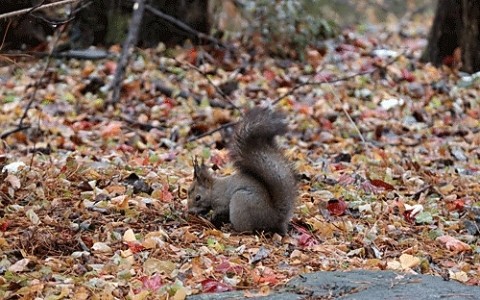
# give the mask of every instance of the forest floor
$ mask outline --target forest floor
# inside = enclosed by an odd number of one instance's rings
[[[425,21],[417,18],[401,28],[388,24],[345,30],[342,36],[307,51],[305,62],[270,57],[256,44],[254,51],[238,44],[236,52],[208,48],[136,50],[130,62],[122,90],[122,99],[115,109],[104,107],[120,48],[110,48],[114,56],[96,61],[52,58],[47,68],[47,59],[5,60],[0,68],[0,135],[16,128],[22,119],[21,129],[3,138],[0,147],[0,246],[0,299],[66,298],[79,299],[182,299],[191,294],[240,290],[244,296],[267,295],[298,275],[319,271],[386,270],[408,274],[428,274],[474,286],[480,283],[480,76],[459,73],[456,56],[439,68],[418,62],[429,30]],[[234,233],[228,226],[216,230],[204,220],[186,215],[186,191],[192,180],[192,157],[200,157],[220,174],[233,173],[226,148],[233,129],[227,124],[238,120],[242,111],[257,104],[279,99],[274,106],[288,114],[290,132],[279,142],[301,176],[299,198],[289,232],[285,237]],[[167,87],[174,93],[166,97]]]

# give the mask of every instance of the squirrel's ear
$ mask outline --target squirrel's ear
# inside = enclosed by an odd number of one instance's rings
[[[196,155],[193,159],[192,157],[192,161],[194,169],[194,179],[198,177],[198,175],[200,167],[199,167],[197,158]]]
[[[197,180],[198,183],[205,186],[210,185],[213,183],[213,179],[209,172],[207,167],[202,160],[201,164],[199,166],[198,161],[196,157],[195,158],[193,162],[194,168],[194,180]]]

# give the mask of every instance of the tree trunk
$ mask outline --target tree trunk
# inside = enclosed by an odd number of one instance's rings
[[[480,0],[462,0],[462,11],[463,9],[462,19],[464,26],[462,33],[461,40],[463,66],[463,70],[470,73],[480,71]]]
[[[460,55],[456,53],[461,53],[462,70],[471,73],[475,72],[480,70],[480,1],[476,0],[438,0],[436,13],[430,33],[427,48],[424,53],[422,59],[437,65],[444,64],[455,64]],[[461,50],[459,52],[455,49]]]

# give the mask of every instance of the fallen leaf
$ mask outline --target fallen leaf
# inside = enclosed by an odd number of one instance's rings
[[[470,251],[471,247],[467,244],[451,236],[445,235],[438,237],[436,240],[445,245],[447,249],[452,251],[459,252]]]
[[[14,190],[19,189],[21,186],[20,179],[16,176],[12,174],[9,174],[4,180],[4,181],[9,183]]]
[[[99,252],[103,252],[105,253],[110,252],[112,251],[111,247],[106,244],[107,243],[100,242],[95,242],[91,248],[94,251]]]
[[[346,210],[348,206],[346,202],[341,198],[339,199],[332,199],[328,201],[327,208],[331,215],[338,216],[344,215]]]
[[[121,122],[110,122],[104,127],[103,128],[100,133],[103,138],[108,138],[117,137],[121,134],[121,130],[122,124]]]
[[[402,254],[399,258],[399,259],[401,266],[402,269],[409,269],[414,268],[420,265],[421,260],[417,257],[413,256],[409,254]]]
[[[206,279],[201,282],[202,288],[202,292],[205,293],[218,293],[222,292],[231,291],[233,290],[233,287],[224,283],[211,279]]]
[[[30,259],[25,258],[16,262],[8,268],[9,271],[14,272],[22,272],[27,270],[27,266],[30,262]]]
[[[136,242],[137,240],[134,233],[132,229],[127,229],[124,234],[123,237],[123,242],[127,242],[125,243],[132,242]]]
[[[38,216],[34,210],[32,209],[28,209],[25,214],[27,214],[26,215],[32,224],[37,225],[39,225],[41,222]]]

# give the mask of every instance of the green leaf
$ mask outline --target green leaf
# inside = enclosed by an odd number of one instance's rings
[[[426,212],[422,212],[415,216],[416,223],[423,224],[429,224],[433,223],[433,218],[431,214],[432,213]]]

